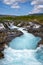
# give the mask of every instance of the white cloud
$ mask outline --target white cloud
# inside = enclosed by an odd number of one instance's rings
[[[6,4],[12,4],[16,2],[22,2],[20,3],[25,2],[28,0],[4,0],[3,2]]]
[[[32,6],[33,6],[33,10],[30,12],[28,13],[36,13],[43,12],[43,0],[0,0],[3,1],[4,4],[9,5],[10,5],[11,8],[20,8],[20,4],[18,3],[24,3],[28,1],[28,3],[29,1]]]
[[[41,4],[42,5],[43,4],[43,0],[32,0],[31,5],[40,5]]]
[[[30,4],[34,6],[32,11],[30,12],[31,14],[36,13],[43,13],[43,0],[33,0],[30,2],[32,3]]]
[[[37,9],[41,9],[39,8],[43,9],[43,5],[38,5]]]
[[[12,5],[11,8],[19,8],[21,7],[17,4],[19,3],[16,3]]]
[[[3,3],[7,5],[10,5],[12,9],[13,8],[20,8],[19,4],[15,4],[18,3],[23,3],[29,0],[3,0]]]
[[[20,8],[20,6],[18,5],[12,5],[11,8]]]
[[[4,0],[3,3],[9,5],[13,3],[13,0]]]

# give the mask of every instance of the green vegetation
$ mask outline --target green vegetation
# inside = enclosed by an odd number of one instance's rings
[[[18,23],[20,21],[27,21],[25,22],[32,21],[37,21],[43,24],[43,14],[38,14],[40,15],[35,14],[37,15],[33,15],[21,16],[12,16],[4,15],[0,15],[0,22],[3,22],[8,20],[12,21],[16,21]]]

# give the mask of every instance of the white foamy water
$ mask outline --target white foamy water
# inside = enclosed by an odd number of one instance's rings
[[[16,50],[9,47],[8,49],[8,47],[4,50],[5,58],[1,60],[0,61],[0,65],[32,65],[30,64],[35,65],[43,65],[43,60],[40,59],[43,58],[43,57],[41,57],[39,55],[39,53],[37,53],[40,49],[40,52],[41,56],[43,55],[42,49],[40,48],[35,49],[37,50],[26,50],[28,49],[22,50]],[[36,58],[38,57],[36,56],[39,56],[40,60]]]

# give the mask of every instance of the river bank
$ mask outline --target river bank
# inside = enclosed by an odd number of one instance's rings
[[[17,25],[17,26],[26,28],[23,30],[25,30],[37,37],[41,37],[41,41],[38,43],[38,47],[40,44],[43,44],[43,24],[41,24],[35,21],[36,22],[23,22],[25,23],[22,22]]]
[[[23,35],[23,34],[19,29],[18,31],[15,27],[15,29],[11,29],[4,27],[3,28],[4,25],[1,26],[3,27],[0,27],[0,58],[4,58],[4,56],[3,52],[5,48],[5,45],[8,45],[9,47],[9,42],[12,42],[10,41],[16,37]],[[2,24],[4,23],[0,23]]]

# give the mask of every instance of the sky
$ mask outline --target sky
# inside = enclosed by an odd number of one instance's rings
[[[18,15],[16,16],[25,15],[37,13],[43,13],[43,0],[0,0],[0,14],[5,15]]]

